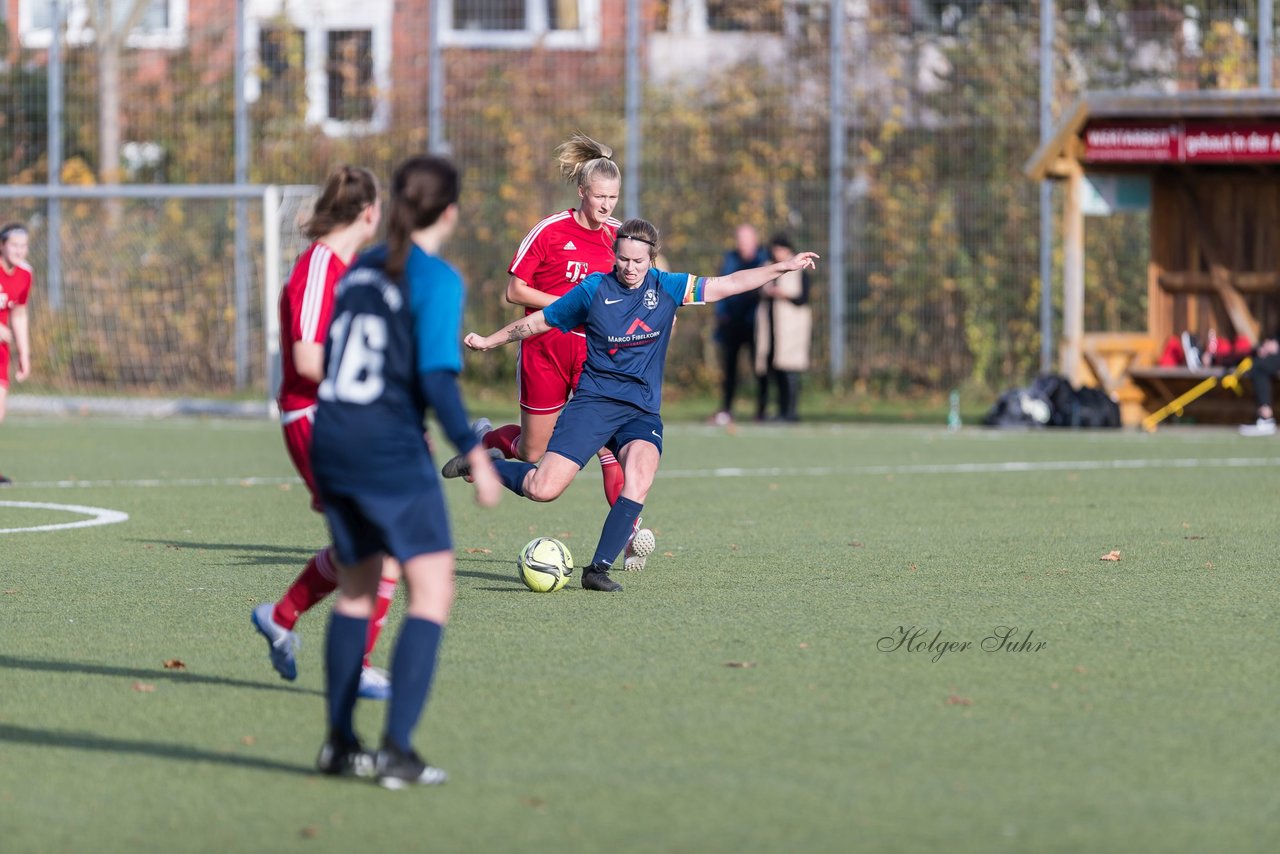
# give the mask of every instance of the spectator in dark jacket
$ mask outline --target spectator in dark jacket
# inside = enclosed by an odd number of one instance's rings
[[[721,408],[711,419],[712,423],[723,426],[732,423],[732,408],[738,381],[739,355],[745,348],[749,360],[755,362],[755,321],[759,297],[759,291],[750,291],[715,303],[715,340],[718,346],[722,374],[721,397]],[[763,266],[770,262],[768,254],[761,245],[755,228],[747,223],[737,226],[735,237],[735,248],[725,253],[719,272],[719,276],[727,276],[739,271]],[[763,418],[764,393],[758,395],[757,417]]]

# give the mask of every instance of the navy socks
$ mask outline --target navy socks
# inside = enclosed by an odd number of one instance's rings
[[[412,733],[424,709],[433,679],[443,628],[440,624],[422,618],[406,617],[397,638],[392,660],[390,674],[392,688],[388,708],[384,740],[407,752],[412,749]]]
[[[325,655],[327,700],[330,730],[333,735],[351,741],[356,740],[353,724],[354,709],[357,698],[369,621],[340,614],[335,611],[331,616],[327,633]]]
[[[624,497],[619,497],[612,507],[605,521],[596,552],[592,560],[593,565],[608,567],[625,547],[634,527],[635,522],[641,512],[643,505]]]

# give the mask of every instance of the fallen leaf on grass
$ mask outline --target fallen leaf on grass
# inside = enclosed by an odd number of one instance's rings
[[[493,550],[486,548],[468,548],[464,551],[469,554],[474,554],[478,553],[483,554],[491,554]]]
[[[799,648],[801,649],[805,649],[809,648],[809,644],[803,642],[799,644]]]
[[[757,666],[756,662],[750,661],[728,661],[724,663],[724,667],[742,669],[753,668]]]
[[[740,546],[735,543],[730,545],[730,549],[733,551],[737,551],[740,550]]]
[[[918,565],[914,563],[909,565],[908,570],[911,572],[918,572]]]
[[[254,746],[256,743],[256,738],[252,736],[245,736],[240,739],[240,743],[246,746]]]
[[[1100,557],[1099,560],[1104,561],[1119,562],[1121,559],[1121,553],[1117,550],[1112,550],[1108,553]]]
[[[156,689],[154,684],[139,682],[134,682],[132,686],[133,691],[141,693],[150,693],[155,692]]]
[[[675,556],[673,552],[667,551],[663,553],[663,556],[668,557],[673,557]]]
[[[1184,539],[1189,540],[1202,540],[1207,538],[1203,535],[1189,535],[1184,537]]]
[[[299,834],[302,838],[309,839],[313,839],[318,837],[320,831],[314,826],[306,826],[300,829]]]
[[[7,589],[3,591],[5,595],[16,595],[19,591],[16,589]]]
[[[957,705],[968,706],[972,705],[973,701],[971,698],[961,696],[953,693],[948,696],[946,703],[948,705]]]
[[[528,796],[530,797],[521,798],[520,803],[524,806],[541,811],[544,811],[547,805],[545,800],[536,796]]]
[[[173,659],[165,660],[163,663],[164,668],[168,670],[186,670],[186,663],[180,659]]]
[[[860,548],[864,547],[864,543],[860,541],[853,541],[848,543],[848,545],[854,548]]]

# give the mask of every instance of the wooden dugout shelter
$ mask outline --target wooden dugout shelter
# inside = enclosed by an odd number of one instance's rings
[[[1063,324],[1059,368],[1074,384],[1099,386],[1120,403],[1123,423],[1132,425],[1221,369],[1157,366],[1158,357],[1166,340],[1187,330],[1202,342],[1209,329],[1233,341],[1242,337],[1253,343],[1280,330],[1280,94],[1260,91],[1170,93],[1091,92],[1065,113],[1052,136],[1023,167],[1029,178],[1060,180],[1066,185],[1062,225],[1063,265]],[[1147,329],[1121,332],[1089,332],[1084,329],[1084,237],[1086,204],[1101,198],[1119,208],[1150,208],[1150,255],[1147,267]],[[1218,389],[1187,407],[1187,414],[1206,422],[1239,422],[1253,419],[1253,399],[1246,381],[1243,396]],[[1099,281],[1089,288],[1109,286]]]

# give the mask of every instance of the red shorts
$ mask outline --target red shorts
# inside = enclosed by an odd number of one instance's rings
[[[9,387],[10,353],[9,345],[6,343],[0,343],[0,386],[6,389]]]
[[[517,379],[519,405],[523,411],[533,414],[552,414],[563,408],[579,381],[587,353],[586,337],[582,335],[553,329],[547,332],[520,342]]]
[[[314,413],[313,409],[281,413],[282,427],[286,448],[295,467],[312,495],[312,509],[317,512],[324,512],[312,470],[310,456]]]

